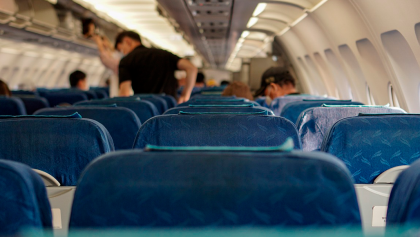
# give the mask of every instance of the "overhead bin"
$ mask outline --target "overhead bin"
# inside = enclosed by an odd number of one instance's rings
[[[55,32],[59,24],[59,21],[55,10],[52,4],[44,0],[31,0],[33,4],[34,17],[33,17],[31,25],[25,28],[26,30],[40,34],[46,35],[50,35]]]
[[[8,24],[11,26],[18,28],[23,28],[32,24],[30,20],[34,17],[34,13],[32,5],[32,1],[28,0],[14,0],[17,8],[17,11],[15,15],[15,19],[14,19]]]
[[[9,22],[14,19],[14,15],[18,10],[14,0],[1,0],[0,3],[0,22],[1,24],[5,24]]]

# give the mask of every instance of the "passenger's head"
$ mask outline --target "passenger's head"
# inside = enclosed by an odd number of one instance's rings
[[[82,32],[83,36],[87,38],[91,37],[94,33],[95,29],[95,24],[93,19],[91,18],[85,18],[87,19],[82,19]]]
[[[297,93],[295,86],[295,80],[292,76],[289,71],[280,71],[275,68],[269,68],[264,74],[261,82],[261,86],[255,94],[255,97],[259,96],[263,94],[273,99],[293,93]],[[271,69],[271,73],[265,73]]]
[[[2,80],[0,80],[0,96],[5,96],[10,97],[12,94],[7,84]]]
[[[227,86],[222,93],[222,96],[233,96],[245,98],[251,100],[253,100],[253,97],[251,92],[249,86],[242,82],[238,81],[234,81]]]
[[[226,80],[222,80],[220,83],[220,86],[226,86],[230,84],[230,82]]]
[[[206,83],[205,76],[202,72],[198,72],[196,78],[195,88],[196,87],[205,87],[206,84],[204,83]]]
[[[88,90],[89,88],[86,77],[86,75],[84,72],[77,70],[70,74],[69,79],[70,85],[72,88],[76,88],[82,90]]]
[[[116,49],[125,55],[129,54],[130,52],[140,45],[141,45],[141,38],[139,34],[133,31],[123,31],[117,35],[115,45],[115,49]]]

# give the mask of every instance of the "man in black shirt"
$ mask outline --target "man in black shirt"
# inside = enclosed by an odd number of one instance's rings
[[[153,48],[147,48],[142,45],[140,35],[131,31],[124,31],[118,35],[116,39],[115,48],[126,56],[121,59],[119,66],[120,96],[130,96],[133,90],[135,94],[146,93],[165,93],[173,96],[177,99],[177,94],[178,82],[174,75],[175,70],[184,70],[187,74],[186,84],[182,93],[178,99],[178,103],[182,103],[189,100],[196,78],[197,72],[197,68],[186,59],[183,59],[167,51]]]

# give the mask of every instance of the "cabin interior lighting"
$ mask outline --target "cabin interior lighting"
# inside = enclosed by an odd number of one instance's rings
[[[247,28],[251,28],[253,26],[258,22],[258,18],[256,17],[251,17],[247,24]]]
[[[291,29],[289,28],[291,27],[287,27],[285,28],[277,34],[280,36],[284,34]]]
[[[262,13],[265,9],[267,5],[267,3],[259,3],[255,9],[253,13],[254,18],[256,16],[257,16]]]
[[[313,12],[314,11],[327,2],[329,0],[323,0],[321,1],[313,7],[312,8],[307,11],[309,12]]]
[[[241,38],[245,38],[251,33],[248,31],[243,31],[242,35],[241,33]]]
[[[191,55],[191,51],[195,51],[193,47],[184,39],[183,35],[178,33],[167,19],[159,14],[157,10],[157,4],[155,0],[129,1],[123,2],[119,0],[73,0],[95,11],[99,15],[103,15],[106,20],[108,16],[110,20],[123,28],[136,31],[143,37],[157,46],[170,51],[182,57]]]
[[[52,4],[57,4],[57,0],[46,0],[46,1],[51,3]]]

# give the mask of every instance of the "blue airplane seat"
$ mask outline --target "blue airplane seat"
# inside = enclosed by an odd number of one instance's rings
[[[162,146],[263,146],[277,146],[283,144],[288,137],[292,138],[295,145],[295,149],[301,149],[301,143],[298,137],[295,125],[286,119],[280,117],[259,115],[257,112],[255,115],[239,115],[231,113],[225,114],[194,114],[168,115],[156,116],[142,124],[138,133],[133,147],[143,149],[147,144]]]
[[[244,114],[251,113],[256,113],[260,115],[275,115],[272,111],[267,108],[259,106],[245,107],[200,107],[190,106],[186,106],[184,107],[175,107],[166,111],[163,115],[172,114],[179,114],[182,110],[182,112],[197,113],[207,113],[211,114],[222,113]]]
[[[344,161],[353,175],[356,183],[366,184],[371,183],[381,174],[391,168],[404,165],[409,165],[420,157],[420,132],[412,128],[420,126],[420,116],[407,114],[382,114],[376,115],[365,114],[354,117],[345,118],[335,123],[325,137],[322,145],[321,150],[329,153]]]
[[[256,98],[255,99],[254,101],[256,102],[261,106],[263,106],[266,99],[266,97],[264,96]]]
[[[327,100],[331,99],[326,97],[311,95],[304,94],[301,94],[297,95],[288,95],[280,97],[274,98],[270,104],[271,105],[267,105],[266,101],[258,101],[263,103],[260,105],[266,107],[270,109],[274,112],[276,116],[280,116],[280,114],[284,106],[289,103],[298,101],[309,100],[313,100],[318,99]]]
[[[256,106],[260,106],[259,104],[253,101],[243,100],[245,99],[240,99],[234,98],[236,99],[225,100],[227,99],[219,100],[212,100],[200,99],[188,101],[177,105],[179,106],[177,107],[183,107],[192,105],[199,106],[204,107],[202,106],[209,107],[226,106],[230,107],[237,106],[235,107],[250,106],[248,105]]]
[[[27,115],[25,107],[21,99],[17,97],[4,97],[0,96],[0,115]]]
[[[141,123],[143,123],[152,117],[157,116],[159,113],[156,107],[151,102],[143,100],[141,100],[138,98],[108,98],[110,99],[99,100],[83,101],[75,104],[76,106],[97,105],[110,105],[115,104],[119,107],[122,107],[130,109],[135,113],[140,120]]]
[[[45,108],[49,108],[50,107],[47,99],[41,97],[23,96],[18,97],[21,99],[24,104],[26,110],[28,115],[32,115],[33,114],[38,110]]]
[[[420,223],[420,159],[411,164],[409,168],[403,171],[399,176],[393,186],[389,199],[388,207],[387,212],[386,224],[387,228],[392,230],[396,228],[404,228],[407,230],[411,227],[415,227],[417,230]]]
[[[88,118],[96,121],[100,123],[107,129],[111,136],[114,142],[115,150],[126,149],[131,149],[133,145],[134,140],[139,129],[141,125],[141,123],[136,114],[131,110],[126,108],[120,107],[93,107],[91,106],[87,107],[77,106],[72,107],[43,109],[36,112],[36,115],[66,115],[73,114],[77,112],[84,118]]]
[[[85,93],[81,92],[62,92],[58,91],[60,92],[48,92],[42,95],[42,97],[45,97],[48,101],[51,107],[54,107],[58,105],[65,104],[71,104],[71,105],[81,101],[87,101],[88,97]]]
[[[37,91],[33,91],[19,90],[15,90],[11,91],[11,92],[13,96],[19,96],[17,97],[24,96],[37,96],[39,95]]]
[[[148,94],[144,95],[140,94],[135,94],[137,95],[132,96],[132,98],[139,98],[144,101],[148,101],[154,104],[157,109],[158,109],[159,115],[164,113],[168,108],[168,104],[167,104],[166,100],[156,95],[152,95]]]
[[[170,109],[174,107],[177,106],[177,102],[175,98],[173,96],[169,95],[157,95],[161,98],[163,98],[166,102],[169,110]]]
[[[356,116],[360,113],[364,113],[368,114],[371,113],[375,114],[380,113],[406,113],[405,111],[399,108],[384,106],[375,106],[353,105],[332,105],[330,106],[309,108],[302,112],[299,117],[296,124],[302,144],[302,149],[306,151],[320,150],[321,148],[322,141],[330,128],[339,120],[343,118]]]
[[[74,228],[149,228],[180,229],[250,227],[296,227],[300,228],[341,227],[350,227],[361,228],[360,214],[356,194],[350,174],[344,164],[336,158],[325,153],[296,151],[288,152],[212,152],[198,151],[182,152],[178,151],[144,152],[140,150],[116,152],[102,156],[90,164],[82,175],[75,193],[70,220],[70,230]]]
[[[63,186],[75,186],[79,176],[83,169],[94,159],[100,155],[115,150],[112,139],[105,127],[101,124],[95,121],[88,119],[82,119],[77,113],[69,116],[0,116],[0,123],[0,159],[12,160],[26,164],[35,169],[43,171],[51,175]]]
[[[105,99],[109,98],[108,94],[103,90],[99,90],[93,89],[94,90],[89,90],[96,94],[96,98],[99,99]]]
[[[29,167],[23,164],[16,162],[4,160],[0,160],[0,208],[1,212],[0,219],[0,235],[5,236],[15,236],[22,230],[27,228],[36,229],[52,229],[52,216],[51,209],[44,183],[39,175]]]
[[[356,102],[349,100],[305,100],[303,101],[299,101],[287,103],[283,108],[280,114],[280,116],[284,117],[288,119],[294,123],[296,123],[298,118],[299,118],[300,113],[309,108],[317,107],[321,107],[323,104],[332,105],[362,105],[364,104],[360,102]]]

